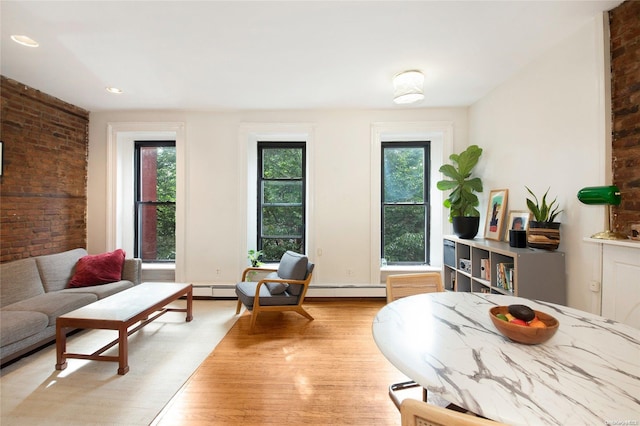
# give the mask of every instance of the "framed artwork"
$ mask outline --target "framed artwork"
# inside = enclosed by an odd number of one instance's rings
[[[509,230],[527,230],[530,217],[530,212],[526,211],[510,211],[508,216],[507,225],[507,232],[505,232],[505,241],[509,242]]]
[[[487,218],[485,226],[485,238],[494,240],[501,241],[504,228],[505,217],[505,213],[507,205],[508,193],[508,189],[499,189],[495,190],[491,190],[487,210]]]

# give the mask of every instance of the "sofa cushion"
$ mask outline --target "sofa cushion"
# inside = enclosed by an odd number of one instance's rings
[[[274,295],[283,293],[288,287],[289,285],[286,283],[275,283],[267,282],[269,283],[265,283],[265,284],[269,290],[270,294]],[[277,274],[277,272],[272,272],[263,277],[266,279],[280,279],[280,278]]]
[[[295,305],[298,301],[298,297],[292,296],[286,291],[280,294],[272,295],[269,291],[267,287],[264,285],[260,287],[260,302],[261,306],[288,305]],[[235,292],[243,304],[250,310],[253,308],[255,294],[257,283],[255,282],[239,282],[236,286]]]
[[[48,325],[54,325],[57,317],[96,301],[98,299],[96,295],[89,293],[76,293],[72,294],[63,292],[55,292],[42,294],[4,307],[2,311],[33,311],[42,313],[48,317]]]
[[[281,294],[285,292],[289,285],[290,284],[277,282],[278,283],[270,282],[265,283],[271,295],[276,295]]]
[[[80,258],[77,263],[75,272],[69,283],[69,287],[82,287],[116,282],[121,280],[125,256],[125,252],[121,249],[114,250],[116,251],[94,255],[87,255]]]
[[[78,293],[85,293],[94,294],[98,299],[102,299],[134,286],[134,284],[130,281],[123,280],[112,283],[92,286],[73,288],[69,288],[60,291],[63,293],[69,293],[73,294]]]
[[[288,293],[292,295],[298,296],[302,293],[303,287],[303,285],[299,284],[290,284],[287,290]],[[306,266],[306,269],[305,280],[308,275],[308,274],[312,273],[314,267],[314,263],[308,262]]]
[[[0,346],[5,346],[29,337],[38,333],[45,329],[49,325],[48,317],[44,314],[39,312],[19,311],[3,311],[0,311]]]
[[[87,251],[81,248],[71,250],[51,255],[45,255],[37,257],[36,260],[43,284],[46,292],[58,291],[68,287],[69,282],[73,275],[78,261],[82,257],[87,255]]]
[[[0,308],[44,293],[44,288],[40,278],[36,262],[34,258],[28,258],[24,259],[0,264]]]
[[[305,255],[300,254],[290,251],[286,251],[281,258],[277,273],[280,278],[285,279],[304,280],[306,276],[308,259]]]

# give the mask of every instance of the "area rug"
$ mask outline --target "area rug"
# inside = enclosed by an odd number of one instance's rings
[[[236,301],[194,300],[194,321],[185,323],[185,314],[174,312],[167,313],[129,337],[129,372],[122,376],[117,374],[118,363],[69,359],[67,369],[60,371],[55,370],[56,355],[54,344],[2,369],[0,381],[0,424],[6,425],[149,425],[156,416],[227,333],[239,316],[235,315]],[[116,337],[116,332],[105,330],[85,330],[68,339],[68,351],[87,352],[96,350]],[[118,354],[116,346],[104,354]],[[184,300],[175,304],[184,306]]]

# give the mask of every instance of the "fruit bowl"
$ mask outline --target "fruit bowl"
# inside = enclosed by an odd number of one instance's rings
[[[538,319],[543,322],[546,326],[545,328],[540,328],[520,325],[508,322],[496,317],[497,314],[507,315],[508,311],[508,306],[495,306],[490,309],[489,315],[496,328],[506,337],[515,342],[532,345],[542,343],[550,339],[556,332],[559,326],[559,322],[551,315],[535,310],[534,311]]]

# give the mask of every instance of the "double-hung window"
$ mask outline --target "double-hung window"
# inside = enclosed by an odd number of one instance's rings
[[[257,209],[257,248],[263,252],[262,260],[266,262],[278,262],[285,251],[289,250],[299,253],[304,253],[305,247],[305,217],[306,205],[305,201],[306,187],[306,151],[304,142],[258,142],[258,185],[257,192],[258,196]]]
[[[429,178],[430,156],[430,142],[414,142],[382,142],[381,225],[381,257],[386,260],[388,264],[429,264]]]
[[[139,257],[145,262],[175,262],[176,243],[175,238],[176,184],[176,150],[175,141],[135,141],[135,240],[134,245],[135,257]]]

